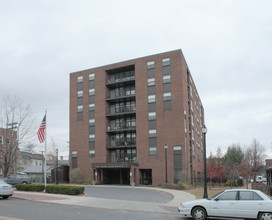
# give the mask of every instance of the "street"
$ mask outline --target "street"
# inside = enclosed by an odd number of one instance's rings
[[[168,219],[173,220],[177,220],[186,219],[179,216],[177,212],[173,212],[172,214],[156,213],[152,212],[134,211],[115,210],[109,209],[85,207],[70,205],[53,204],[45,202],[41,202],[18,199],[14,198],[11,198],[7,200],[0,199],[0,220],[41,220],[63,219],[84,220],[88,219],[95,220],[104,220],[108,219],[115,220],[128,220],[126,219],[135,220],[146,220],[150,219],[163,220]]]

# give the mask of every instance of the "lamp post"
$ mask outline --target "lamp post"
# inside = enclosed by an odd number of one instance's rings
[[[208,198],[207,187],[207,175],[206,160],[206,137],[207,129],[205,125],[202,128],[202,132],[204,135],[204,191],[203,198]]]
[[[167,150],[168,146],[165,144],[164,149],[165,147],[165,179],[166,177],[165,182],[167,183],[168,182],[167,173]]]

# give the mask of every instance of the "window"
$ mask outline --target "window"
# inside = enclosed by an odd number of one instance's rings
[[[79,105],[78,107],[77,105],[77,112],[83,112],[83,105]]]
[[[95,79],[95,74],[93,73],[91,74],[89,74],[89,79],[90,81]]]
[[[3,144],[3,136],[0,136],[0,144]]]
[[[152,129],[150,130],[149,131],[149,137],[156,137],[156,129]]]
[[[89,119],[89,123],[90,127],[91,125],[95,125],[95,119]]]
[[[263,200],[257,193],[248,191],[240,191],[240,200]]]
[[[162,59],[162,66],[169,66],[170,64],[170,58],[166,58]]]
[[[89,89],[89,95],[95,95],[95,89]]]
[[[148,103],[154,103],[155,101],[156,96],[154,95],[149,95],[148,98]]]
[[[154,67],[154,61],[151,61],[147,62],[147,69],[153,69]]]
[[[77,151],[72,151],[72,158],[76,158],[77,156]]]
[[[156,112],[149,112],[148,115],[148,119],[151,120],[156,120]]]
[[[94,134],[90,134],[89,137],[89,141],[94,141],[95,139],[95,135]]]
[[[78,78],[77,76],[77,82],[79,83],[83,82],[83,76],[79,76]]]
[[[182,149],[182,147],[180,146],[174,146],[173,149],[175,151],[181,151]]]
[[[157,147],[149,147],[149,154],[152,155],[156,155],[157,153]]]
[[[231,191],[233,192],[226,192],[219,196],[218,199],[221,200],[236,200],[237,196],[237,192],[235,191]]]
[[[169,93],[164,93],[163,96],[164,101],[172,100],[171,99],[171,92],[167,92]]]
[[[164,76],[163,77],[163,83],[170,83],[171,81],[171,76],[170,75],[166,75]]]
[[[148,86],[154,86],[155,84],[155,78],[149,78],[148,81]]]
[[[82,91],[77,91],[77,97],[83,97],[83,91],[81,90]]]
[[[90,111],[95,109],[95,104],[91,103],[93,104],[89,104],[89,109]]]
[[[89,150],[89,157],[95,157],[95,150]]]

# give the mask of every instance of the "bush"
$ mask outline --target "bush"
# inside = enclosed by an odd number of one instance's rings
[[[76,195],[84,193],[84,187],[73,186],[59,185],[49,185],[47,186],[46,187],[46,192],[48,193],[61,194],[72,195]]]
[[[236,187],[241,186],[239,187],[243,186],[243,182],[242,179],[235,179],[237,180],[232,180],[232,186]],[[228,179],[226,183],[226,186],[231,186],[231,180]]]
[[[185,185],[181,182],[176,183],[178,184],[170,183],[166,183],[162,185],[162,188],[173,189],[178,190],[182,190],[186,189]]]
[[[76,169],[71,170],[70,177],[71,175],[71,183],[75,183],[78,184],[82,183],[83,179],[82,181],[82,174],[80,169],[78,168],[74,168]]]
[[[44,185],[42,184],[16,184],[15,186],[17,190],[25,191],[29,191],[38,192],[44,191]]]
[[[87,178],[89,179],[85,179],[82,183],[82,184],[87,185],[95,185],[95,180],[91,179],[93,178]]]

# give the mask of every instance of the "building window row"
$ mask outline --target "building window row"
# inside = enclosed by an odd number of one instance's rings
[[[119,113],[126,112],[134,111],[136,110],[136,106],[135,101],[126,101],[128,102],[116,103],[115,106],[115,113]]]
[[[135,87],[133,84],[132,86],[124,87],[115,88],[115,97],[119,97],[126,96],[135,95]]]
[[[136,149],[134,148],[128,148],[124,149],[119,149],[111,151],[111,162],[135,162],[136,160]]]
[[[121,146],[132,145],[136,145],[136,133],[134,132],[132,133],[125,133],[115,134],[115,146]]]

